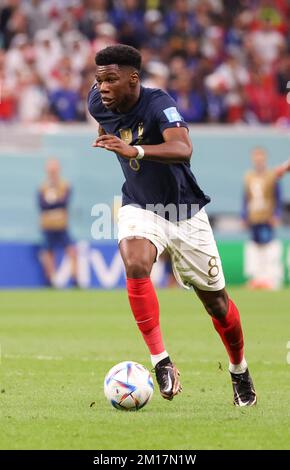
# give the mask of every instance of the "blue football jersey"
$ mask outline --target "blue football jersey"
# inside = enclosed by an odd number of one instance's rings
[[[152,210],[166,218],[170,218],[167,212],[155,210],[155,206],[171,207],[173,204],[176,208],[176,220],[182,220],[190,218],[211,200],[209,196],[205,195],[198,185],[188,163],[181,163],[167,164],[146,160],[130,160],[117,155],[125,177],[125,182],[122,188],[123,200],[123,205],[132,204],[148,210]],[[161,90],[141,87],[139,100],[128,113],[120,113],[109,110],[102,104],[100,93],[96,85],[89,91],[88,104],[90,114],[95,118],[107,134],[112,134],[120,138],[130,145],[157,145],[164,142],[162,134],[166,128],[188,127],[178,110],[175,101],[168,94]]]

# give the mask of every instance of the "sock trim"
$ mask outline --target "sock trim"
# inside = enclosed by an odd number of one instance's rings
[[[230,373],[238,374],[242,374],[242,373],[246,372],[246,371],[248,367],[247,363],[244,357],[243,357],[242,361],[238,364],[232,364],[230,361],[229,365],[229,369]]]
[[[163,360],[169,358],[169,355],[167,351],[165,349],[162,353],[154,355],[151,355],[151,361],[154,368],[156,365],[157,364]]]

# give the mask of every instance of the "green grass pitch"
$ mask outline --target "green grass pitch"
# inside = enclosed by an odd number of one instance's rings
[[[207,315],[193,293],[177,289],[159,291],[162,324],[167,349],[180,369],[184,392],[170,403],[160,398],[156,386],[152,402],[139,412],[131,413],[116,410],[109,405],[103,394],[103,379],[110,367],[123,360],[135,360],[151,369],[147,352],[131,316],[125,291],[104,292],[96,291],[4,291],[0,293],[1,376],[0,395],[0,449],[92,449],[96,450],[119,449],[285,449],[290,448],[290,366],[287,362],[287,353],[290,362],[290,320],[290,289],[279,292],[251,292],[241,289],[229,290],[239,307],[243,321],[247,350],[247,357],[258,394],[258,404],[255,408],[237,409],[232,404],[232,391],[224,349]]]

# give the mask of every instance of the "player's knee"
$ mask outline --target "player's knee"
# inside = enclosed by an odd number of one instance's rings
[[[224,317],[227,313],[228,307],[227,300],[224,296],[220,296],[205,303],[205,307],[207,311],[211,316],[216,318],[220,318]]]
[[[151,264],[147,259],[131,257],[125,260],[125,262],[126,274],[128,278],[141,278],[148,277],[150,276],[151,268],[152,268]]]

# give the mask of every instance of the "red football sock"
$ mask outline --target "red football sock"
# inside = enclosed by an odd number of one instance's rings
[[[138,327],[141,332],[146,343],[152,355],[160,354],[165,350],[162,339],[159,320],[159,306],[157,297],[151,280],[148,276],[147,278],[137,279],[127,279],[127,288],[130,305]]]
[[[240,319],[239,313],[237,308],[231,299],[229,299],[227,315],[224,317],[219,319],[212,317],[213,324],[216,330],[219,334],[224,344],[229,356],[231,364],[240,364],[243,358],[244,354],[244,349],[243,334]]]

